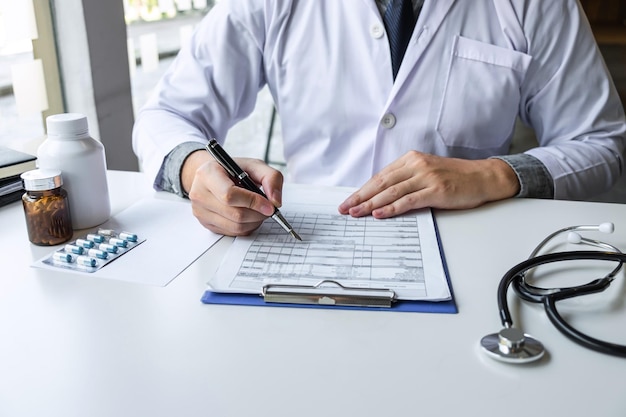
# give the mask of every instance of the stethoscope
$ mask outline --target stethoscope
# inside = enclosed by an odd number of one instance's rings
[[[626,256],[616,247],[607,243],[583,237],[577,232],[584,231],[599,231],[612,234],[614,227],[612,223],[604,223],[599,225],[582,225],[563,228],[549,235],[534,249],[529,258],[510,269],[503,277],[499,283],[497,297],[501,322],[504,327],[500,332],[488,335],[482,338],[481,343],[482,350],[489,356],[500,361],[515,363],[528,363],[539,359],[544,355],[545,349],[542,343],[515,327],[508,307],[507,294],[509,286],[513,285],[514,290],[523,300],[534,303],[542,303],[551,322],[557,329],[570,339],[587,348],[610,355],[626,357],[626,346],[596,339],[581,332],[565,321],[556,308],[557,301],[604,291],[612,282],[626,260]],[[525,280],[526,272],[541,265],[572,260],[600,260],[617,262],[617,266],[603,277],[578,286],[558,288],[544,288],[531,285]],[[603,251],[569,251],[537,255],[555,236],[568,232],[568,241],[598,247]]]

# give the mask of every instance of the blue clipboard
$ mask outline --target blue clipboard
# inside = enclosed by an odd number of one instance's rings
[[[435,302],[429,301],[406,301],[400,300],[394,303],[391,308],[379,307],[362,307],[337,305],[337,306],[305,304],[279,303],[267,303],[260,295],[250,294],[239,294],[219,293],[208,290],[202,296],[201,301],[205,304],[218,304],[229,305],[252,306],[311,308],[355,310],[365,310],[407,312],[438,313],[456,314],[458,311],[454,298],[446,301]]]
[[[273,302],[266,302],[262,296],[258,294],[224,293],[206,290],[201,299],[202,303],[207,304],[215,304],[245,306],[256,306],[279,307],[329,309],[356,310],[366,310],[400,312],[412,312],[433,313],[456,314],[458,310],[449,276],[447,264],[441,243],[439,232],[436,221],[433,216],[434,225],[439,249],[445,274],[450,290],[451,296],[449,300],[441,301],[420,301],[398,300],[389,307],[357,306],[312,304],[285,303]]]

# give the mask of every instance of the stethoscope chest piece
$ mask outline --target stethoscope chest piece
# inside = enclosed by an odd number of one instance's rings
[[[511,327],[502,329],[499,333],[494,333],[486,336],[481,339],[481,347],[486,354],[494,359],[505,362],[516,363],[522,363],[535,361],[541,358],[544,354],[545,350],[542,343],[528,335],[524,334],[521,330]]]

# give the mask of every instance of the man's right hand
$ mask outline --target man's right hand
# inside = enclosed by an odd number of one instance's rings
[[[215,233],[231,236],[248,235],[258,228],[265,219],[274,213],[274,206],[280,207],[282,203],[282,195],[283,177],[280,172],[270,167],[261,160],[249,158],[235,158],[238,165],[247,172],[251,179],[262,186],[268,200],[260,195],[236,185],[228,174],[207,151],[199,150],[189,155],[183,165],[181,175],[183,188],[187,193],[191,201],[193,214],[203,226]]]

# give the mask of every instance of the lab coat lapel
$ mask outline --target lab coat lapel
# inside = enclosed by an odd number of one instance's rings
[[[378,5],[377,7],[376,0],[361,0],[363,1],[369,6],[371,10],[378,14],[379,14]]]
[[[417,22],[408,47],[404,57],[392,89],[390,100],[392,100],[395,95],[407,78],[432,40],[441,25],[443,20],[453,4],[456,0],[426,0]]]

